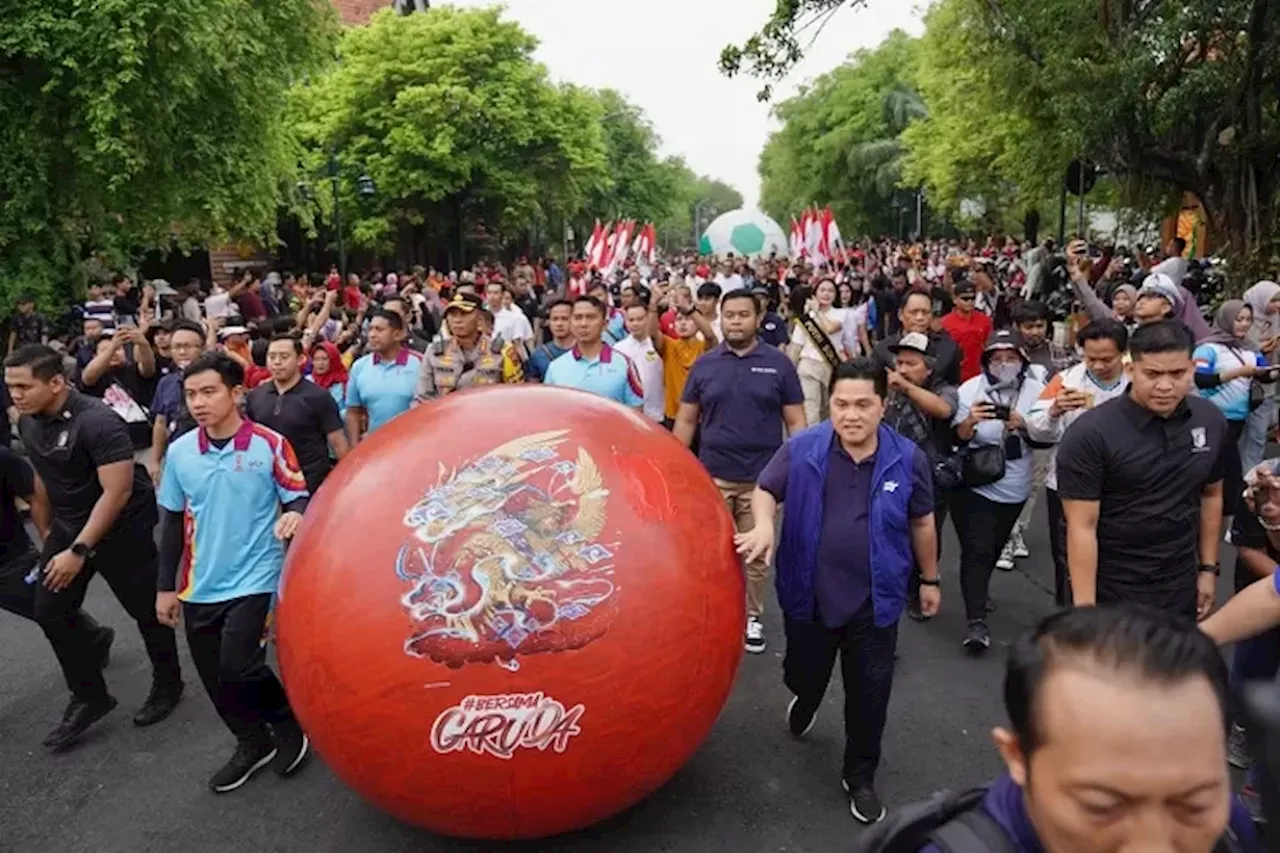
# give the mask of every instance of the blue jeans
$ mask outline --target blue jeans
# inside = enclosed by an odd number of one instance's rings
[[[1242,465],[1242,472],[1246,473],[1263,461],[1267,435],[1276,410],[1276,398],[1268,397],[1247,419],[1244,432],[1238,444]]]

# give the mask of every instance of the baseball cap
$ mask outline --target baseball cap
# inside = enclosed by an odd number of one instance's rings
[[[1019,353],[1025,360],[1026,356],[1023,350],[1021,340],[1015,332],[1006,329],[994,331],[988,338],[984,345],[983,352],[985,354],[1000,350],[1010,350]]]
[[[913,332],[902,336],[898,342],[889,346],[889,351],[896,354],[904,350],[914,351],[924,355],[929,355],[929,340],[925,334]]]
[[[454,293],[452,298],[445,306],[444,312],[446,316],[452,310],[459,310],[465,313],[470,313],[483,307],[483,300],[476,294],[464,292]]]
[[[972,294],[976,293],[976,286],[971,280],[965,279],[954,284],[953,293],[956,297],[962,294]]]

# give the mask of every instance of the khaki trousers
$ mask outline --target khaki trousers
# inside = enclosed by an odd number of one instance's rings
[[[734,519],[736,528],[739,533],[749,532],[755,527],[751,507],[751,496],[756,484],[749,482],[734,482],[715,478],[715,483],[718,487],[728,509]],[[763,615],[766,590],[769,574],[769,565],[762,558],[745,564],[746,586],[746,608],[748,617],[759,617]]]

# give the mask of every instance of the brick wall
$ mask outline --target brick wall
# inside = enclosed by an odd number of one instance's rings
[[[333,0],[334,5],[337,9],[343,22],[348,25],[365,24],[375,11],[390,5],[390,0]]]

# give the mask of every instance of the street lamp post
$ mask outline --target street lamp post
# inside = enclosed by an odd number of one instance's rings
[[[339,178],[340,174],[338,158],[336,149],[331,149],[329,163],[329,174],[331,181],[334,203],[334,216],[339,257],[339,271],[345,286],[347,271],[346,256],[343,224],[341,210]],[[356,180],[357,193],[363,198],[371,197],[377,193],[375,181],[366,173],[362,173]]]

